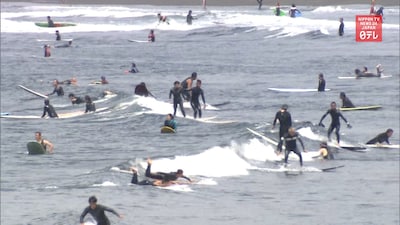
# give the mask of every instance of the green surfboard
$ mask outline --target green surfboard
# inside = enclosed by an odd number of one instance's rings
[[[281,9],[280,10],[280,15],[278,16],[285,16],[286,15],[284,11]],[[273,9],[273,14],[276,15],[276,9],[277,8]]]
[[[161,126],[161,133],[175,133],[176,131],[172,128],[167,126],[163,126],[162,128]]]
[[[34,155],[41,154],[45,154],[46,152],[46,151],[40,143],[36,142],[29,142],[28,144],[27,142],[27,147],[29,154]]]
[[[76,26],[76,24],[72,23],[54,23],[54,27],[61,27],[72,26]],[[35,23],[36,26],[43,27],[49,27],[47,22],[39,22]]]

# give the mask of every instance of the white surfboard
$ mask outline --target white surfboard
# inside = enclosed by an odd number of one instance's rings
[[[293,88],[268,88],[268,90],[279,92],[293,92],[297,93],[306,92],[318,92],[318,89],[314,88],[316,89],[309,89]],[[325,89],[325,91],[330,91],[330,89]]]
[[[17,86],[28,92],[37,96],[44,98],[48,98],[49,97],[45,95],[38,92],[32,90],[22,85],[19,85]]]
[[[278,141],[277,141],[273,139],[269,138],[262,134],[249,128],[245,128],[249,131],[257,136],[261,137],[263,139],[269,143],[276,146],[278,145]],[[283,146],[282,146],[283,148],[285,147]]]
[[[140,43],[146,43],[150,41],[145,40],[136,40],[130,39],[127,41],[131,42]]]
[[[372,77],[361,77],[357,78],[356,76],[338,76],[338,79],[354,79],[369,78],[379,78],[381,79],[390,78],[393,76],[391,75],[382,75],[379,77],[376,76]]]
[[[104,107],[102,108],[96,109],[96,112],[91,112],[87,113],[83,110],[76,111],[63,113],[58,113],[58,119],[65,119],[72,118],[85,115],[88,114],[105,111],[106,109],[107,111],[108,107]],[[1,118],[20,119],[41,119],[41,116],[35,115],[2,115],[0,116]]]
[[[380,148],[385,149],[383,148],[392,149],[399,149],[400,147],[400,145],[398,144],[389,144],[391,145],[385,144],[367,144],[366,146],[370,148]]]

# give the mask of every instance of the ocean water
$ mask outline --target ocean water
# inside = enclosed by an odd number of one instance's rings
[[[304,172],[288,172],[275,164],[274,147],[248,132],[247,127],[263,132],[276,139],[278,130],[271,130],[274,116],[282,104],[287,104],[308,151],[317,151],[320,139],[326,138],[326,130],[315,125],[328,108],[331,101],[340,102],[339,93],[344,91],[356,106],[381,105],[381,110],[342,112],[354,128],[349,129],[342,125],[341,136],[345,144],[362,144],[390,127],[395,132],[391,139],[392,144],[400,143],[399,106],[399,6],[385,6],[382,43],[356,43],[355,38],[355,15],[368,13],[369,5],[353,5],[322,7],[298,6],[303,13],[302,18],[275,17],[267,5],[257,11],[256,6],[240,7],[210,7],[204,12],[201,7],[58,5],[1,2],[1,111],[16,115],[42,115],[43,100],[19,88],[20,84],[44,94],[52,92],[52,79],[66,80],[74,76],[78,79],[78,86],[63,86],[66,94],[100,96],[103,91],[110,90],[117,95],[96,102],[97,108],[108,107],[105,111],[67,119],[19,119],[1,118],[1,225],[76,224],[89,196],[96,195],[100,203],[113,208],[125,217],[121,220],[110,214],[111,224],[172,224],[176,225],[263,224],[399,224],[399,149],[369,149],[363,153],[340,150],[333,161],[322,161],[305,157]],[[207,103],[216,107],[203,110],[204,117],[216,117],[211,120],[230,123],[210,123],[177,117],[178,131],[175,135],[160,134],[159,129],[172,106],[167,94],[175,80],[181,81],[195,71],[202,81]],[[148,157],[153,158],[153,171],[173,171],[179,168],[199,183],[163,188],[130,185],[130,175],[113,171],[113,167],[126,169],[133,165],[140,168],[140,175]],[[55,28],[39,28],[32,23],[44,21],[49,14],[55,22],[73,22],[78,26],[58,28],[63,38],[74,38],[71,48],[51,48],[52,57],[44,58],[42,46],[46,43],[54,46]],[[27,154],[26,143],[34,139],[34,131],[39,131],[55,145],[55,154],[33,156]],[[341,80],[337,76],[352,76],[354,69],[366,66],[373,72],[380,63],[391,78],[379,79]],[[280,93],[271,91],[267,88],[316,88],[320,71],[324,74],[330,91],[323,93]],[[51,96],[50,100],[59,113],[81,111],[84,106],[72,106],[66,97]],[[144,81],[156,99],[133,96],[135,85]],[[156,43],[134,43],[127,40],[146,40],[150,29],[155,29]],[[338,17],[343,17],[345,22],[345,36],[337,37]],[[197,18],[190,27],[184,21],[189,8]],[[169,16],[170,24],[157,24],[157,12]],[[106,75],[109,85],[88,85]],[[327,174],[318,169],[340,165],[345,166]],[[134,60],[141,73],[126,73]],[[298,168],[297,159],[290,161],[290,168]],[[331,122],[329,117],[324,120],[325,126]],[[186,109],[189,116],[193,111]]]

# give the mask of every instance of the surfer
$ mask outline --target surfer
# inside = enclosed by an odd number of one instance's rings
[[[90,97],[91,96],[86,95],[85,98],[86,106],[85,113],[91,112],[95,112],[96,110],[95,103],[93,103]]]
[[[172,181],[164,182],[162,181],[164,180],[150,180],[146,179],[141,181],[138,180],[138,176],[136,168],[131,167],[131,170],[133,174],[131,181],[132,184],[141,185],[147,185],[158,186],[165,187],[170,185],[174,183]]]
[[[298,15],[295,15],[301,12],[297,9],[295,4],[292,4],[291,9],[290,8],[289,13],[290,17],[294,18]]]
[[[329,160],[333,160],[334,158],[332,151],[330,150],[326,141],[320,143],[320,147],[319,152],[321,160],[322,159]]]
[[[51,56],[50,45],[46,44],[44,46],[44,57],[50,57]]]
[[[383,13],[384,7],[380,7],[375,13],[375,15],[379,15],[383,17]]]
[[[174,87],[170,89],[169,98],[170,100],[172,95],[173,97],[173,105],[174,111],[173,115],[176,116],[176,112],[178,105],[179,105],[181,112],[184,117],[186,117],[185,111],[183,105],[182,95],[183,89],[181,86],[179,81],[175,81],[174,83]]]
[[[147,166],[145,174],[146,177],[154,179],[163,181],[164,182],[176,181],[178,178],[182,178],[187,180],[187,181],[191,182],[191,179],[183,175],[183,170],[181,169],[179,169],[175,172],[166,173],[164,172],[160,172],[152,173],[151,170],[152,161],[153,160],[149,159],[147,161]]]
[[[335,129],[335,132],[338,144],[340,143],[340,118],[342,118],[346,123],[348,128],[352,128],[350,124],[342,114],[337,110],[336,105],[337,107],[336,102],[331,102],[330,107],[330,109],[324,114],[320,120],[319,125],[320,126],[325,127],[323,123],[322,122],[327,115],[330,114],[331,116],[331,122],[330,126],[328,130],[328,138],[330,142],[330,139],[331,141],[330,136],[334,129]]]
[[[346,95],[344,92],[340,92],[340,98],[342,101],[342,108],[355,108],[354,104],[351,101]]]
[[[38,143],[42,145],[42,147],[47,151],[45,152],[52,153],[53,153],[54,147],[54,146],[50,141],[43,139],[41,132],[37,131],[36,133],[35,131],[35,139]]]
[[[191,98],[192,93],[191,93],[193,81],[197,79],[197,73],[195,72],[193,72],[190,77],[186,78],[185,80],[181,82],[183,90],[182,95],[184,99],[184,100],[189,101]]]
[[[73,93],[70,93],[68,96],[70,100],[73,105],[76,104],[86,103],[85,102],[85,100],[83,98],[75,96]]]
[[[76,85],[77,84],[77,80],[76,77],[71,77],[73,78],[65,80],[61,82],[59,83],[61,84],[72,85]]]
[[[377,74],[376,74],[369,72],[366,66],[364,66],[364,70],[362,71],[359,69],[355,69],[354,73],[355,73],[357,80],[358,78],[367,77],[381,77],[384,70],[381,66],[381,64],[378,64],[376,67]]]
[[[386,142],[389,146],[390,144],[389,139],[392,135],[394,131],[392,131],[394,130],[389,128],[389,129],[386,130],[386,132],[378,134],[377,136],[366,143],[367,144],[380,144],[384,142]]]
[[[339,19],[340,23],[338,31],[339,36],[343,36],[344,32],[344,25],[343,18],[341,18]]]
[[[61,41],[61,36],[58,30],[55,31],[56,37],[56,41]]]
[[[64,91],[61,85],[60,86],[60,82],[56,79],[52,81],[54,82],[53,83],[54,89],[52,93],[47,94],[47,96],[52,95],[56,93],[57,93],[57,96],[64,96]]]
[[[375,14],[375,0],[371,0],[370,14]]]
[[[276,16],[280,16],[281,12],[280,8],[280,4],[278,1],[275,9],[275,14]]]
[[[319,80],[318,85],[318,92],[323,92],[325,91],[326,81],[325,81],[323,73],[320,73],[318,76]]]
[[[107,81],[105,76],[101,76],[101,82],[100,80],[101,84],[106,84],[110,83]]]
[[[164,122],[164,126],[167,126],[175,130],[176,130],[177,126],[176,125],[176,121],[174,120],[174,116],[171,114],[169,114],[166,116],[166,120]]]
[[[259,5],[258,9],[261,10],[262,5],[262,1],[264,0],[257,0],[257,1]]]
[[[159,21],[159,25],[162,21],[164,24],[164,22],[168,24],[169,24],[169,22],[167,18],[167,16],[162,16],[161,13],[159,13],[157,14]]]
[[[48,17],[47,15],[48,27],[55,27],[54,23],[49,15]]]
[[[193,17],[192,14],[192,10],[190,10],[189,9],[188,14],[186,17],[186,21],[188,25],[192,25],[192,20],[197,19]]]
[[[155,37],[154,30],[150,30],[150,31],[148,35],[148,42],[155,42]]]
[[[50,104],[49,99],[45,99],[44,102],[44,106],[43,113],[41,117],[42,118],[43,118],[47,115],[51,118],[58,118],[58,116],[53,106]]]
[[[153,97],[155,96],[147,89],[146,84],[143,82],[142,82],[135,87],[135,92],[134,92],[136,95],[148,97],[149,95]]]
[[[280,139],[287,133],[289,128],[292,126],[292,122],[291,115],[287,110],[288,109],[288,105],[287,104],[283,104],[281,107],[281,108],[276,114],[273,122],[273,126],[272,129],[274,129],[277,121],[279,121],[280,126],[279,131],[279,139]]]
[[[303,166],[303,162],[301,152],[298,150],[297,145],[297,140],[299,140],[303,150],[303,152],[307,152],[304,147],[303,141],[301,139],[299,135],[293,127],[288,128],[288,133],[287,133],[281,138],[279,143],[277,147],[277,151],[278,150],[280,154],[282,151],[282,146],[285,141],[285,156],[284,160],[286,166],[288,162],[288,157],[291,151],[295,153],[299,158],[300,166]]]
[[[201,80],[197,80],[196,85],[197,86],[192,89],[192,96],[190,102],[192,108],[194,112],[194,118],[196,119],[198,113],[199,118],[203,117],[202,116],[201,105],[199,99],[200,95],[201,96],[204,106],[204,110],[206,107],[206,103],[203,90],[202,91],[201,84],[202,84]]]
[[[135,63],[133,62],[132,61],[131,69],[128,71],[131,73],[138,73],[139,71],[137,68]]]
[[[91,196],[88,201],[89,202],[89,206],[85,208],[80,217],[80,221],[81,225],[84,225],[84,218],[88,213],[93,217],[96,222],[97,225],[110,225],[110,221],[109,220],[105,214],[105,210],[106,211],[110,212],[122,219],[124,217],[123,216],[119,214],[114,210],[108,207],[98,204],[97,203],[97,199],[95,196]]]

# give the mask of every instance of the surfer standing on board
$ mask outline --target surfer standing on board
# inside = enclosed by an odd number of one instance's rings
[[[58,116],[54,108],[50,103],[48,99],[45,99],[44,102],[45,105],[44,106],[43,113],[41,117],[42,118],[43,118],[47,115],[51,118],[58,118]]]
[[[273,122],[273,126],[272,129],[274,129],[277,121],[279,121],[280,126],[279,131],[279,139],[280,139],[287,133],[289,128],[292,126],[292,122],[291,115],[287,110],[288,109],[288,105],[287,104],[283,104],[281,107],[281,108],[276,114]]]
[[[173,105],[174,111],[173,115],[176,116],[176,112],[178,105],[179,105],[181,112],[184,117],[186,117],[185,111],[183,105],[182,95],[183,89],[181,86],[179,81],[175,81],[174,83],[174,87],[170,89],[169,98],[170,100],[172,95],[173,97]]]
[[[183,81],[181,83],[183,89],[182,96],[186,101],[190,101],[192,93],[191,95],[191,93],[193,82],[193,81],[197,79],[197,73],[195,72],[193,72],[190,77],[187,78]]]
[[[348,128],[352,128],[350,124],[342,114],[337,110],[336,105],[337,107],[336,102],[331,102],[330,107],[330,109],[324,114],[320,120],[319,125],[320,126],[324,127],[324,125],[322,122],[327,115],[330,114],[331,116],[331,123],[328,130],[328,137],[329,141],[331,140],[330,136],[334,129],[335,129],[335,132],[338,145],[340,142],[340,118],[342,118],[346,123]]]
[[[45,150],[45,151],[49,153],[53,153],[54,147],[54,146],[50,141],[43,139],[41,132],[37,131],[36,133],[35,131],[35,139],[38,143],[42,145],[42,146]]]
[[[89,202],[89,206],[85,208],[80,217],[80,221],[81,225],[84,225],[84,217],[89,213],[96,221],[97,225],[110,225],[110,221],[109,220],[105,214],[105,210],[106,211],[110,212],[122,219],[124,217],[123,216],[119,214],[114,210],[108,207],[98,204],[97,203],[97,199],[95,196],[91,196],[88,201]]]
[[[47,96],[52,95],[56,93],[57,93],[57,96],[64,96],[64,91],[61,85],[60,84],[60,83],[57,79],[53,81],[53,83],[54,89],[52,93],[47,94]]]
[[[201,80],[197,80],[196,85],[197,86],[192,89],[192,94],[190,102],[192,108],[194,112],[194,116],[195,120],[198,114],[199,118],[203,117],[202,116],[201,105],[199,100],[200,96],[201,96],[204,106],[204,110],[206,107],[206,103],[203,90],[202,91],[201,84],[202,84]]]
[[[196,19],[192,16],[192,10],[190,10],[189,9],[188,14],[186,17],[186,21],[188,25],[192,25],[192,20]]]
[[[389,146],[390,144],[389,139],[392,135],[394,131],[392,131],[394,130],[389,128],[389,129],[386,130],[386,132],[379,134],[374,138],[367,142],[366,144],[383,144],[381,143],[386,142]]]
[[[287,133],[281,138],[279,143],[277,147],[277,151],[278,150],[280,154],[282,151],[282,146],[285,141],[285,156],[284,160],[285,162],[285,166],[287,165],[288,161],[288,157],[291,151],[295,153],[299,158],[300,166],[303,166],[302,156],[300,151],[298,150],[297,145],[297,140],[299,140],[303,150],[303,152],[307,152],[304,147],[303,141],[301,139],[299,135],[293,127],[290,127]]]
[[[281,12],[280,8],[280,4],[278,1],[275,9],[275,14],[276,16],[280,16]]]

